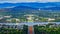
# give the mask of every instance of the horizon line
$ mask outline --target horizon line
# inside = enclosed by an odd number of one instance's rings
[[[54,3],[54,2],[0,2],[1,3]],[[55,3],[59,3],[60,2],[56,2]]]

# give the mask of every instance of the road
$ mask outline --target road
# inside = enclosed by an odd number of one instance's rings
[[[34,27],[33,26],[29,26],[28,29],[28,34],[34,34]]]

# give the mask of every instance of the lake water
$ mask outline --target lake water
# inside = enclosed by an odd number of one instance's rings
[[[0,23],[1,24],[12,25],[26,25],[31,26],[39,24],[43,25],[44,24],[53,23],[60,24],[60,22],[24,22],[20,23]]]

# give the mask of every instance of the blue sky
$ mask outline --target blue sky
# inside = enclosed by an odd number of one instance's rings
[[[9,3],[14,3],[25,2],[60,2],[60,0],[0,0],[0,3],[11,2]]]

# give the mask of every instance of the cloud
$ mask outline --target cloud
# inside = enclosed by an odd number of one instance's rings
[[[10,2],[14,3],[19,2],[36,2],[36,0],[0,0],[1,3],[6,2]]]
[[[60,0],[39,0],[36,2],[60,2]]]
[[[0,3],[9,2],[14,3],[25,2],[60,2],[60,0],[0,0]]]

